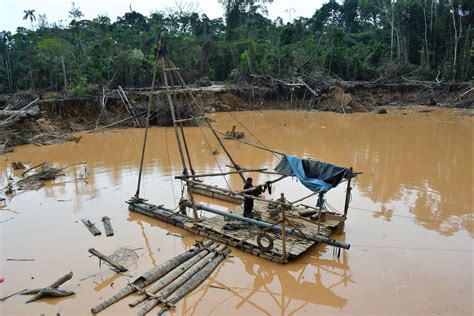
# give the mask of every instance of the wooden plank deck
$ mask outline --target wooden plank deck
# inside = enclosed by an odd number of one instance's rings
[[[220,215],[216,215],[211,217],[202,217],[199,221],[195,221],[191,218],[185,215],[175,213],[162,207],[144,202],[129,202],[130,206],[129,209],[171,224],[191,232],[197,235],[212,239],[220,242],[240,249],[249,253],[275,262],[284,263],[301,255],[318,242],[290,235],[286,235],[286,249],[288,257],[283,259],[283,249],[281,235],[270,231],[265,231],[273,240],[273,248],[267,251],[260,248],[257,242],[257,236],[264,231],[255,226],[230,219]],[[300,217],[297,209],[292,212],[288,212],[287,217],[293,225],[300,229],[304,233],[314,233],[318,231],[318,223],[314,221]],[[326,237],[330,237],[333,232],[340,230],[344,223],[344,218],[333,214],[328,214],[326,220],[321,223],[320,234]],[[278,223],[279,219],[269,216],[266,202],[255,201],[254,209],[261,214],[262,220],[271,223]],[[237,224],[241,227],[235,230],[227,230],[223,228],[227,224]],[[241,215],[243,211],[240,205],[229,212]]]

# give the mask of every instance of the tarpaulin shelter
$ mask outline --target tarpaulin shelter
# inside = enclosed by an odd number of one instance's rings
[[[286,154],[274,170],[283,175],[297,177],[305,187],[315,192],[326,192],[332,188],[336,187],[344,178],[350,178],[354,176],[351,169],[330,164],[322,161],[300,158]]]

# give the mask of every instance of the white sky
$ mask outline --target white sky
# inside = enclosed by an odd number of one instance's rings
[[[175,7],[175,1],[198,3],[198,9],[199,13],[205,13],[211,18],[217,18],[222,16],[223,12],[222,6],[215,0],[107,0],[74,0],[75,4],[83,13],[86,19],[91,19],[100,14],[108,15],[112,21],[115,21],[117,16],[121,16],[128,11],[130,3],[133,10],[137,11],[144,15],[148,16],[150,12],[163,10]],[[46,14],[49,23],[57,22],[62,20],[65,25],[69,19],[68,12],[72,6],[72,1],[50,0],[0,0],[0,31],[6,30],[14,32],[18,26],[30,28],[30,22],[23,20],[23,10],[34,9],[36,17],[40,14]],[[289,20],[291,14],[292,19],[299,16],[308,17],[312,16],[317,8],[328,0],[274,0],[273,3],[267,5],[270,19],[274,20],[278,16],[282,17],[285,22]]]

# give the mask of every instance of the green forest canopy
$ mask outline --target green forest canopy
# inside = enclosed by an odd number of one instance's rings
[[[29,89],[40,89],[80,94],[92,87],[107,86],[141,87],[150,85],[152,68],[159,34],[163,32],[172,58],[181,68],[186,80],[191,82],[206,75],[212,80],[226,80],[233,69],[239,69],[241,74],[268,74],[278,77],[287,77],[297,72],[309,74],[317,72],[336,75],[345,80],[374,80],[378,78],[399,78],[404,75],[413,78],[442,82],[471,80],[474,74],[473,1],[461,0],[348,0],[327,2],[309,18],[299,18],[285,24],[280,17],[272,21],[265,16],[265,1],[245,0],[219,0],[223,7],[224,18],[210,19],[206,15],[180,10],[164,12],[158,10],[147,17],[133,10],[114,20],[100,14],[92,20],[83,19],[83,13],[74,4],[68,15],[72,19],[67,26],[48,23],[45,15],[35,16],[35,10],[26,7],[24,19],[30,19],[32,30],[19,27],[14,34],[2,31],[0,45],[0,94]]]

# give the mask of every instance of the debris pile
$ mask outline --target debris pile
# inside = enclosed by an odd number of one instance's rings
[[[46,180],[53,180],[60,176],[64,176],[63,169],[57,168],[50,166],[46,163],[43,163],[38,169],[37,171],[30,175],[24,176],[31,170],[27,170],[23,175],[24,177],[16,182],[16,184],[19,190],[36,190],[44,186]]]

